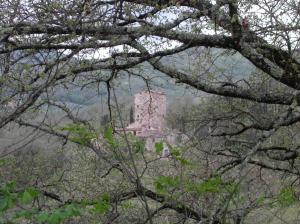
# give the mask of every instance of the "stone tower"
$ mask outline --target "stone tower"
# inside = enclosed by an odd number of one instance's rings
[[[137,133],[137,135],[142,134],[146,134],[147,131],[153,132],[157,131],[162,133],[166,128],[166,119],[165,121],[166,113],[166,96],[164,93],[156,91],[143,91],[136,94],[134,98],[134,113],[135,123],[142,128],[141,133]]]
[[[155,144],[163,142],[163,149],[161,157],[166,157],[170,156],[169,145],[176,146],[177,144],[177,138],[180,133],[175,130],[167,128],[166,118],[167,102],[166,95],[162,92],[150,90],[146,90],[135,94],[134,99],[134,122],[130,123],[125,129],[126,133],[131,133],[144,140],[145,140],[145,149],[148,151],[155,151]],[[124,129],[116,129],[116,131],[120,131],[121,134]],[[95,141],[94,143],[99,147],[101,146]]]
[[[142,137],[156,137],[160,138],[164,135],[167,128],[166,125],[166,96],[163,92],[152,91],[143,91],[136,94],[134,98],[134,122],[127,126],[125,130],[130,131],[137,136]]]
[[[139,137],[145,139],[145,148],[149,151],[155,150],[155,143],[163,141],[164,143],[163,157],[166,157],[169,151],[168,147],[165,143],[167,142],[172,145],[175,145],[176,132],[167,128],[166,120],[166,116],[167,102],[166,95],[162,92],[150,90],[146,90],[135,94],[134,99],[134,122],[128,125],[125,129],[128,132],[130,132]]]

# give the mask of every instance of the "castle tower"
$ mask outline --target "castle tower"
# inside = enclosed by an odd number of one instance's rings
[[[166,125],[166,96],[163,92],[152,91],[143,91],[135,94],[134,101],[134,123],[132,123],[126,127],[126,130],[131,132],[140,137],[145,137],[143,138],[152,137],[159,137],[157,138],[163,137],[167,128]]]
[[[143,130],[155,130],[162,131],[166,129],[166,96],[164,93],[156,91],[143,91],[136,94],[134,100],[134,112],[135,122],[138,126],[142,127]]]
[[[134,99],[134,122],[129,124],[125,129],[126,132],[133,134],[142,139],[145,140],[145,149],[148,151],[155,151],[155,143],[163,142],[163,148],[162,157],[166,157],[170,156],[170,152],[169,145],[176,145],[176,138],[179,133],[175,130],[171,130],[167,128],[166,119],[167,102],[166,95],[162,92],[150,90],[146,90],[135,94]],[[118,129],[116,130],[122,132],[124,129]]]

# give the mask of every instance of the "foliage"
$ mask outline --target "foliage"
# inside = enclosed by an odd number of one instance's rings
[[[60,128],[60,130],[69,132],[73,135],[70,138],[70,140],[81,145],[86,145],[91,143],[92,139],[95,139],[96,135],[91,131],[84,125],[79,123],[72,123],[66,126],[67,127]]]
[[[299,193],[296,187],[299,183],[300,155],[299,108],[300,70],[299,55],[300,31],[299,3],[295,0],[275,1],[215,1],[211,0],[195,1],[148,1],[55,0],[15,1],[0,1],[0,143],[1,147],[0,162],[0,222],[64,223],[194,223],[267,223],[269,221],[247,220],[256,210],[267,211],[282,211],[298,204]],[[163,90],[173,102],[168,113],[169,130],[159,130],[176,134],[162,138],[156,135],[150,136],[156,142],[153,153],[145,150],[146,140],[120,130],[133,121],[132,94],[144,89]],[[175,144],[167,139],[173,137],[179,141]],[[162,156],[167,148],[170,153],[166,156]]]
[[[285,187],[287,188],[282,188],[279,193],[277,197],[277,198],[276,202],[281,206],[285,207],[293,205],[297,200],[295,196],[295,190],[291,187]]]

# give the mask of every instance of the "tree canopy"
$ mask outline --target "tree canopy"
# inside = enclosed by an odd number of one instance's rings
[[[59,223],[72,217],[86,215],[82,210],[94,206],[91,213],[99,215],[102,223],[121,223],[125,220],[132,223],[155,223],[155,217],[170,211],[180,215],[179,223],[189,222],[202,223],[243,223],[249,213],[264,204],[281,205],[293,203],[299,195],[295,188],[299,183],[299,132],[300,110],[300,3],[295,0],[200,0],[51,0],[9,0],[0,2],[0,128],[3,130],[21,128],[25,134],[36,133],[34,139],[39,139],[41,134],[49,136],[51,144],[61,143],[59,147],[87,149],[69,157],[79,158],[76,168],[103,169],[101,175],[90,179],[85,193],[72,195],[71,175],[60,179],[65,184],[56,188],[47,187],[46,180],[33,180],[23,185],[17,181],[16,186],[10,181],[14,178],[5,173],[1,179],[0,210],[7,221],[13,218],[6,211],[23,203],[32,202],[32,206],[38,209],[17,215],[44,223]],[[171,150],[174,166],[160,164],[157,160],[144,155],[142,142],[133,136],[116,136],[114,125],[124,126],[122,111],[116,95],[118,88],[116,82],[124,76],[135,77],[144,81],[147,87],[157,73],[170,80],[174,86],[185,86],[201,94],[206,93],[211,94],[208,101],[199,105],[184,106],[185,97],[177,105],[176,113],[171,113],[174,125],[180,125],[189,139],[186,145]],[[90,89],[106,92],[109,115],[105,117],[105,128],[100,130],[91,119],[82,118],[68,105],[54,100],[59,91],[68,92],[71,88]],[[212,69],[219,57],[228,58],[233,64],[244,60],[252,66],[253,71],[236,70],[232,76],[227,69],[220,69],[217,76]],[[40,206],[40,195],[58,204],[51,209]],[[63,112],[68,121],[48,116],[53,108]],[[26,147],[25,138],[14,145],[18,152]],[[170,63],[174,56],[185,65]],[[128,216],[123,210],[139,207]],[[0,154],[4,160],[16,151]],[[55,173],[62,161],[58,161],[50,173]],[[192,52],[192,59],[184,59],[185,52]],[[97,192],[92,188],[96,183],[103,191]],[[112,182],[106,187],[104,179],[109,177]],[[101,147],[94,143],[95,139],[103,141]],[[183,67],[192,62],[192,69]],[[42,161],[47,164],[44,151]],[[164,170],[155,170],[164,166],[169,167]],[[63,169],[68,171],[73,170],[71,166]],[[156,150],[160,152],[160,146],[156,144]],[[127,203],[136,198],[132,205]]]

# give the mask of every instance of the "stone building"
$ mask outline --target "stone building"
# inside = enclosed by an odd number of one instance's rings
[[[155,150],[155,143],[163,141],[164,143],[163,156],[167,156],[169,153],[168,144],[175,145],[179,133],[174,130],[167,129],[166,119],[167,107],[167,102],[166,95],[162,92],[150,90],[146,90],[135,94],[134,99],[134,122],[128,125],[125,130],[132,133],[137,136],[143,138],[146,142],[145,146],[146,150],[151,151]]]

